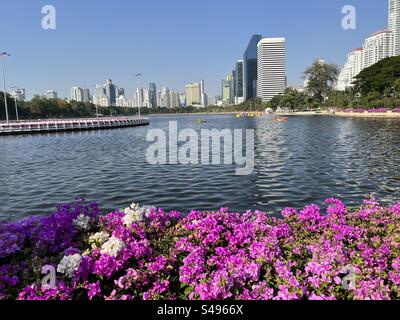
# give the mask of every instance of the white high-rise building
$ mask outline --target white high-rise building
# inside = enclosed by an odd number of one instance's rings
[[[264,38],[257,44],[257,52],[258,62],[257,71],[258,75],[257,86],[257,96],[262,99],[263,102],[268,102],[275,96],[283,94],[286,89],[286,38]]]
[[[161,91],[160,100],[161,105],[159,105],[163,108],[169,108],[171,107],[171,103],[170,90],[166,87],[164,86]]]
[[[116,106],[119,107],[125,107],[126,105],[126,100],[124,96],[122,95],[117,98],[116,99]]]
[[[395,56],[399,56],[400,54],[400,0],[389,0],[388,27],[388,28],[393,34],[393,55]]]
[[[137,88],[136,91],[135,97],[136,105],[134,105],[138,108],[140,107],[141,109],[144,105],[144,95],[143,88]]]
[[[82,88],[78,87],[72,87],[71,90],[71,100],[79,102],[83,102],[83,92]]]
[[[200,103],[203,107],[207,105],[206,100],[207,100],[205,92],[205,84],[204,80],[201,80],[200,83],[200,93],[201,101]]]
[[[50,99],[57,99],[58,97],[58,95],[56,91],[52,90],[47,90],[46,95],[47,98]]]
[[[394,56],[393,34],[390,30],[382,30],[374,33],[365,40],[363,47],[363,59],[362,68],[365,69],[386,58]]]
[[[348,56],[347,61],[344,67],[338,77],[337,90],[344,91],[348,87],[352,87],[354,79],[362,70],[363,64],[363,48],[358,48],[349,53]]]
[[[110,100],[108,96],[104,96],[100,98],[98,98],[98,104],[102,107],[109,107],[110,105]]]
[[[369,67],[386,58],[400,55],[400,0],[388,0],[388,29],[375,32],[364,41],[363,48],[352,52],[348,56],[347,61],[338,78],[338,82],[336,86],[336,90],[343,90],[352,85],[356,76],[364,69]]]
[[[149,96],[149,90],[147,89],[143,89],[143,106],[147,108],[150,108],[151,106]]]

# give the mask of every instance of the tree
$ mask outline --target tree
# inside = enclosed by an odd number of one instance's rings
[[[338,77],[340,71],[338,66],[334,64],[328,64],[319,60],[315,60],[311,66],[304,71],[304,78],[308,80],[308,84],[307,89],[308,93],[313,96],[314,99],[320,103],[324,102],[324,101],[332,91],[334,86],[337,81]]]
[[[300,92],[292,88],[288,88],[285,92],[284,95],[281,96],[279,100],[279,107],[282,108],[287,108],[297,110],[305,110],[309,104],[308,99],[308,95],[302,92]]]
[[[355,84],[355,88],[357,92],[363,95],[367,95],[371,92],[377,92],[383,94],[393,91],[400,95],[400,84],[399,80],[400,76],[400,56],[396,56],[398,57],[393,57],[384,59],[373,65],[365,69],[356,77]]]

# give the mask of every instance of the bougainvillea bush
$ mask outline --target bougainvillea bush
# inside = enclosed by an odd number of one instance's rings
[[[306,206],[303,210],[285,209],[279,218],[258,211],[241,214],[222,209],[216,212],[193,211],[184,218],[177,212],[165,212],[161,209],[134,206],[102,217],[96,204],[85,205],[81,200],[59,206],[54,214],[46,217],[25,219],[21,221],[2,223],[0,228],[0,299],[41,300],[149,300],[153,299],[272,300],[399,299],[400,271],[399,245],[400,241],[400,205],[382,207],[374,200],[367,200],[358,210],[350,210],[338,199],[329,199],[324,213],[317,205]],[[46,271],[53,269],[56,276],[56,283],[45,281]]]

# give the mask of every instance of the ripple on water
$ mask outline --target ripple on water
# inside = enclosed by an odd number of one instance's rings
[[[230,207],[236,210],[259,209],[276,212],[287,206],[301,207],[312,202],[319,204],[325,198],[337,196],[343,199],[350,205],[356,205],[367,193],[379,196],[385,203],[400,200],[400,147],[400,124],[399,120],[373,119],[345,119],[330,117],[291,117],[287,124],[274,123],[272,118],[238,119],[233,116],[206,115],[207,124],[196,123],[198,116],[154,116],[149,127],[103,131],[67,133],[13,137],[1,137],[0,142],[0,217],[6,217],[10,214],[20,217],[30,214],[48,214],[56,203],[70,201],[76,194],[85,195],[91,201],[98,201],[103,207],[104,211],[122,208],[133,201],[187,212],[191,209],[203,209],[210,210],[222,207]],[[149,129],[158,128],[167,130],[169,121],[177,121],[180,129],[192,127],[199,132],[202,128],[213,129],[255,129],[255,172],[249,176],[235,176],[235,166],[188,166],[176,165],[154,166],[147,164],[145,154],[147,145],[145,138]]]

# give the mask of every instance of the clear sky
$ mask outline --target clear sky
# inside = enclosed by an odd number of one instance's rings
[[[366,36],[375,31],[387,27],[387,0],[183,0],[0,0],[0,51],[8,51],[12,56],[6,60],[7,86],[26,87],[28,98],[35,94],[43,94],[49,89],[57,90],[60,97],[69,96],[71,87],[104,83],[110,77],[115,84],[125,88],[128,97],[132,95],[136,82],[132,74],[143,73],[143,85],[153,80],[159,88],[166,84],[171,90],[184,91],[185,83],[204,79],[206,83],[206,92],[215,95],[220,93],[220,82],[233,67],[236,61],[241,58],[244,50],[252,34],[261,34],[268,37],[287,37],[287,72],[289,85],[302,85],[302,72],[316,58],[323,58],[327,61],[343,65],[350,50],[360,46]],[[41,28],[42,15],[41,10],[44,5],[54,5],[57,11],[57,30],[45,30]],[[357,9],[357,30],[344,30],[341,25],[343,5],[352,4]]]

